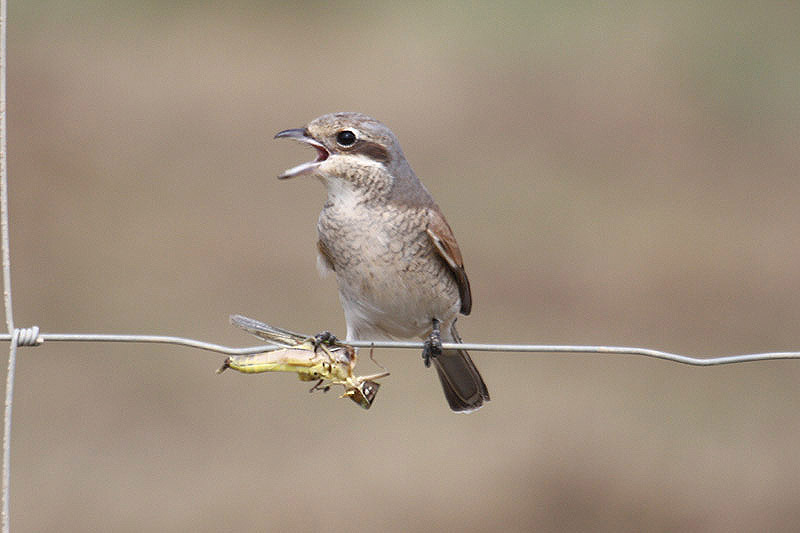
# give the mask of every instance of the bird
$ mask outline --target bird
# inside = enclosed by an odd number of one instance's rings
[[[424,339],[423,359],[427,367],[433,362],[450,408],[456,412],[473,412],[490,400],[489,392],[477,368],[465,350],[442,349],[442,342],[462,343],[455,324],[459,313],[469,316],[472,306],[472,295],[461,252],[452,230],[432,196],[412,170],[396,137],[388,127],[372,117],[357,112],[340,112],[320,116],[301,128],[283,130],[275,135],[276,139],[293,139],[316,149],[316,159],[291,167],[277,177],[282,180],[302,176],[315,176],[327,187],[327,197],[318,219],[317,265],[322,275],[335,274],[347,329],[346,340],[385,340]]]

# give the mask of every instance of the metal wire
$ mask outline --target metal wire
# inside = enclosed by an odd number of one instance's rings
[[[12,310],[10,267],[9,223],[8,210],[7,141],[6,84],[7,0],[0,0],[0,221],[2,244],[3,285],[5,316],[8,333],[11,337],[5,393],[4,416],[2,480],[2,532],[8,533],[10,529],[9,499],[10,493],[10,446],[13,394],[16,360],[16,349],[18,345],[19,333],[14,326]]]
[[[555,345],[509,344],[453,343],[442,343],[444,349],[463,349],[471,351],[483,351],[529,353],[577,353],[611,355],[630,355],[646,357],[695,366],[709,366],[769,360],[800,359],[800,352],[771,352],[711,357],[695,357],[646,348],[591,345]],[[167,344],[185,346],[228,355],[245,355],[261,353],[283,347],[274,345],[264,345],[236,348],[183,337],[155,335],[111,334],[40,333],[37,326],[31,328],[15,330],[14,335],[0,334],[0,341],[10,341],[15,338],[19,346],[37,346],[47,342],[110,342]],[[347,341],[351,346],[365,348],[393,348],[422,350],[423,342],[381,341]]]

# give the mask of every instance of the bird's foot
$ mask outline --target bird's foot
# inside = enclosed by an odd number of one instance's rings
[[[330,346],[338,345],[339,341],[337,337],[328,331],[324,331],[314,336],[313,340],[314,348],[315,353],[319,348],[323,344]]]
[[[440,329],[439,325],[440,323],[438,319],[432,319],[433,327],[432,331],[428,339],[424,342],[424,346],[422,356],[425,366],[430,368],[431,359],[436,357],[442,354],[442,345]]]

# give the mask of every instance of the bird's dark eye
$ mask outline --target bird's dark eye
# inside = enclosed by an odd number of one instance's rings
[[[346,147],[352,146],[356,141],[356,136],[354,132],[349,130],[343,130],[338,133],[336,139],[337,143],[341,146]]]

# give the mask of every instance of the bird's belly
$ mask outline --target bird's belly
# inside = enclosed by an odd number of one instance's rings
[[[457,306],[439,311],[432,310],[427,312],[416,306],[401,308],[396,306],[390,310],[376,308],[372,302],[350,298],[340,291],[340,297],[344,311],[347,325],[347,339],[352,340],[405,340],[428,337],[432,328],[432,318],[437,317],[442,323],[449,324],[455,319]]]
[[[407,338],[422,337],[430,331],[432,319],[436,318],[443,322],[449,322],[456,316],[460,303],[455,282],[450,281],[451,275],[443,269],[437,272],[441,266],[432,261],[420,270],[408,270],[409,264],[414,267],[418,260],[412,259],[394,263],[362,261],[358,268],[336,272],[340,296],[349,329],[353,329],[361,339],[384,337],[395,338]]]
[[[338,224],[335,233],[325,231],[333,228],[324,227],[321,217],[320,238],[330,255],[338,283],[341,302],[345,312],[349,338],[370,339],[394,338],[401,339],[423,337],[430,331],[433,317],[447,324],[454,319],[461,305],[456,281],[444,262],[438,256],[423,230],[415,232],[398,231],[395,225],[387,227],[377,224]]]

